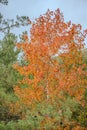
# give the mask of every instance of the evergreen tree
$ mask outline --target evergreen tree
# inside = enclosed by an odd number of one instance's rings
[[[3,39],[3,40],[0,41],[0,121],[4,121],[11,120],[11,118],[13,118],[11,114],[10,116],[10,113],[9,106],[11,102],[15,101],[15,97],[16,98],[13,93],[13,89],[14,85],[16,85],[18,78],[19,74],[13,69],[13,64],[17,61],[18,57],[19,51],[20,50],[16,49],[15,45],[17,38],[14,34],[10,33],[7,33]]]
[[[16,36],[13,34],[9,33],[2,39],[4,40],[0,41],[0,87],[6,88],[5,89],[5,90],[10,92],[12,90],[13,86],[16,82],[17,80],[16,73],[12,66],[17,60],[19,52],[20,51],[16,49],[15,44],[16,40]]]

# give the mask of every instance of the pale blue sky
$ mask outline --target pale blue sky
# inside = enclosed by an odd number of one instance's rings
[[[72,23],[76,23],[76,24],[80,23],[83,27],[83,29],[86,29],[87,27],[87,0],[8,0],[9,2],[7,6],[1,5],[0,6],[0,11],[4,16],[6,18],[11,18],[15,19],[16,15],[20,15],[20,16],[22,15],[29,16],[32,20],[39,16],[40,15],[46,12],[48,8],[52,10],[56,10],[58,7],[63,12],[65,21],[70,21],[71,19]],[[21,28],[20,28],[16,30],[18,31],[16,32],[22,33]],[[25,29],[26,31],[26,28]]]

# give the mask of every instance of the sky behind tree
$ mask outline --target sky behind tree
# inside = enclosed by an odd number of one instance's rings
[[[81,24],[83,28],[83,29],[87,29],[87,0],[8,0],[8,2],[9,2],[7,6],[1,5],[0,6],[0,11],[4,16],[7,19],[15,19],[16,17],[16,15],[23,16],[23,15],[28,16],[29,16],[31,20],[33,20],[46,12],[48,8],[54,11],[55,10],[58,8],[61,10],[64,16],[65,21],[70,21],[71,19],[72,23]],[[19,34],[21,32],[22,34],[22,30],[20,29],[18,30]],[[27,29],[26,27],[25,30]]]

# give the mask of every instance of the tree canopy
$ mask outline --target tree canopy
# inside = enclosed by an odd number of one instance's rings
[[[17,107],[22,108],[23,106],[27,108],[31,108],[31,112],[32,111],[37,108],[37,104],[41,104],[46,103],[50,105],[56,106],[55,107],[56,112],[66,115],[67,110],[67,109],[71,111],[69,112],[75,111],[75,101],[81,104],[83,104],[82,100],[84,93],[86,89],[87,79],[86,81],[85,77],[87,73],[84,70],[86,65],[83,63],[82,56],[82,51],[81,51],[84,47],[84,43],[86,36],[87,32],[82,30],[82,28],[80,24],[77,25],[70,22],[65,23],[64,20],[63,14],[61,13],[59,9],[58,8],[55,12],[49,10],[45,13],[47,14],[42,15],[33,22],[30,32],[30,37],[26,36],[28,35],[23,35],[24,41],[17,44],[17,47],[21,49],[23,51],[24,57],[23,55],[24,60],[29,64],[22,66],[18,65],[20,64],[15,64],[14,67],[23,77],[21,81],[19,81],[19,83],[14,89],[14,91],[17,96],[19,100],[15,106],[17,108]],[[62,107],[63,103],[67,101],[68,106],[69,107],[64,110],[64,106]],[[64,120],[68,120],[69,122],[70,114],[67,118],[67,115]],[[68,104],[73,101],[73,108]],[[51,120],[49,113],[48,116]],[[26,118],[26,113],[25,116]],[[16,110],[17,113],[17,109]]]
[[[17,16],[17,22],[12,21],[10,22],[5,20],[4,23],[2,17],[0,24],[0,31],[5,34],[4,38],[0,42],[0,129],[21,129],[25,130],[34,129],[44,129],[49,130],[47,129],[64,130],[86,130],[87,126],[87,70],[87,66],[86,49],[84,49],[85,41],[87,30],[83,30],[81,25],[74,24],[70,21],[65,23],[63,14],[58,9],[54,11],[49,10],[34,21],[32,21],[27,17],[23,16],[21,17]],[[30,33],[29,37],[27,33],[23,33],[23,35],[19,42],[17,41],[17,37],[10,32],[10,28],[28,25],[31,25]],[[21,53],[22,57],[20,58]]]

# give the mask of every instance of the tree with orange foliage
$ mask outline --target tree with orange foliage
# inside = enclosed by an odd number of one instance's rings
[[[86,76],[86,71],[84,71],[85,65],[82,61],[82,55],[81,51],[84,47],[84,42],[86,35],[86,31],[82,31],[82,28],[80,24],[77,25],[70,22],[65,23],[64,20],[63,15],[58,8],[55,12],[49,10],[45,13],[47,14],[42,15],[33,22],[30,31],[30,39],[25,34],[24,38],[24,42],[19,43],[18,42],[17,47],[23,50],[23,54],[24,58],[28,63],[27,65],[21,66],[18,64],[14,64],[14,68],[19,71],[23,78],[15,88],[14,91],[15,93],[18,97],[21,103],[27,107],[28,107],[32,106],[32,110],[36,105],[37,103],[41,103],[45,101],[49,104],[53,104],[57,100],[61,99],[62,100],[66,100],[64,96],[63,97],[63,93],[67,94],[73,98],[80,102],[83,96],[84,92],[86,88],[87,81],[84,77]],[[59,106],[57,103],[57,107]]]

